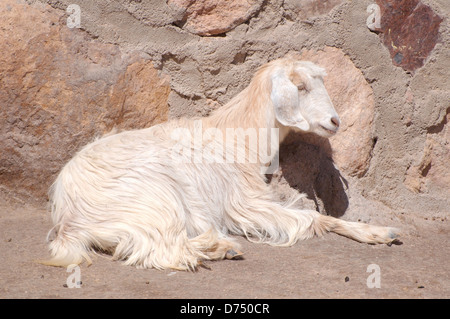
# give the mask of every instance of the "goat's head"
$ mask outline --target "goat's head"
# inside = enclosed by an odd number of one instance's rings
[[[305,132],[312,132],[324,137],[330,137],[336,133],[340,124],[340,119],[336,112],[329,96],[323,82],[323,78],[326,74],[324,69],[311,62],[301,61],[291,56],[271,62],[266,70],[271,82],[271,92],[270,96],[274,109],[276,119],[281,125]]]

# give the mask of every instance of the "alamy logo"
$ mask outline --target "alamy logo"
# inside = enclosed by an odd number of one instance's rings
[[[72,264],[68,266],[66,272],[71,273],[68,277],[66,281],[66,286],[69,288],[81,288],[81,270],[79,266],[75,264]]]
[[[227,128],[223,130],[214,127],[203,129],[202,120],[195,120],[192,129],[180,127],[173,130],[170,136],[172,140],[176,142],[172,148],[171,159],[179,163],[204,163],[208,164],[217,163],[222,164],[226,163],[253,164],[261,164],[261,174],[271,174],[277,171],[279,164],[278,150],[279,148],[279,135],[278,128]]]
[[[79,5],[75,4],[71,4],[67,7],[66,12],[71,15],[67,18],[67,26],[70,28],[80,28],[81,26],[81,9]]]
[[[367,13],[370,13],[366,21],[366,24],[369,29],[373,31],[380,29],[381,25],[381,16],[380,12],[381,12],[379,5],[375,4],[369,4],[367,8]]]
[[[381,270],[379,265],[375,264],[369,264],[367,268],[367,272],[372,274],[368,276],[366,284],[368,288],[381,288]]]

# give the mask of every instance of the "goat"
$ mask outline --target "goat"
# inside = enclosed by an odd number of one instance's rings
[[[102,137],[84,147],[63,168],[50,190],[51,213],[56,237],[50,244],[51,258],[43,263],[55,266],[66,266],[84,262],[91,263],[90,253],[100,251],[112,254],[113,259],[141,268],[194,270],[206,260],[235,259],[242,254],[239,245],[231,235],[245,236],[249,241],[279,246],[289,246],[295,243],[330,231],[364,243],[391,243],[397,236],[394,228],[345,221],[310,210],[296,208],[295,202],[304,195],[299,194],[285,201],[276,198],[261,171],[268,164],[258,157],[256,162],[239,162],[185,161],[187,155],[173,150],[180,144],[173,133],[182,128],[185,134],[194,134],[196,130],[205,133],[211,128],[224,133],[230,128],[258,128],[277,129],[278,139],[272,138],[270,144],[278,146],[290,130],[312,132],[325,137],[331,137],[338,129],[340,121],[323,83],[324,70],[311,62],[303,61],[292,55],[267,63],[258,69],[248,87],[208,117],[193,119],[184,118],[176,119],[144,129],[121,132]],[[182,145],[193,151],[205,150],[206,144],[189,141]],[[228,153],[235,144],[227,145],[218,138],[209,143],[222,148]],[[251,147],[246,144],[245,150],[251,152]],[[184,160],[175,160],[176,154]],[[270,159],[275,157],[272,151]]]

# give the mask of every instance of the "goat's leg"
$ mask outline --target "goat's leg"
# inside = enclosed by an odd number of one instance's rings
[[[185,230],[175,232],[165,231],[159,232],[150,237],[142,236],[139,238],[127,237],[126,241],[118,245],[114,255],[115,259],[121,259],[125,260],[125,264],[133,265],[139,268],[173,269],[180,270],[194,270],[203,265],[203,261],[223,259],[226,258],[230,251],[242,255],[238,249],[238,245],[225,239],[220,238],[216,232],[211,230],[192,238],[188,238]]]
[[[227,212],[226,223],[230,232],[236,234],[246,236],[249,241],[260,243],[265,243],[276,246],[288,246],[292,245],[299,240],[307,239],[314,236],[314,229],[311,227],[314,222],[314,217],[310,214],[302,214],[301,211],[284,207],[281,204],[263,199],[257,199],[253,198],[251,202],[245,203],[236,209],[231,210]]]
[[[398,236],[398,230],[394,228],[370,225],[358,222],[350,222],[335,218],[330,216],[326,216],[314,211],[310,212],[314,217],[314,231],[317,235],[321,235],[326,232],[333,232],[338,234],[360,242],[374,244],[388,244],[393,242]]]
[[[94,230],[87,227],[81,229],[74,227],[62,227],[59,231],[56,238],[50,244],[52,259],[37,262],[47,265],[65,267],[71,264],[79,264],[86,260],[88,265],[92,263],[89,253],[95,251],[94,247],[103,251],[112,253],[113,260],[123,260],[125,264],[141,268],[173,269],[182,270],[194,270],[204,260],[210,259],[204,251],[204,246],[213,245],[217,242],[216,238],[207,233],[191,239],[187,237],[185,229],[174,232],[166,231],[159,231],[150,225],[144,228],[133,225],[120,225],[113,228],[111,224],[111,229],[107,228]]]
[[[214,231],[210,231],[206,233],[195,238],[191,239],[191,243],[195,245],[206,256],[208,260],[235,259],[239,259],[243,254],[240,249],[240,245],[236,243],[230,238],[218,238],[218,235]]]
[[[118,260],[123,260],[125,264],[145,269],[149,268],[164,269],[189,270],[195,270],[202,260],[207,258],[199,249],[190,243],[186,235],[182,234],[177,234],[171,237],[143,236],[140,238],[131,234],[118,244],[113,255],[113,259]]]
[[[194,270],[200,266],[205,266],[203,262],[208,260],[237,259],[244,254],[240,251],[238,243],[234,243],[232,239],[219,238],[216,232],[211,230],[193,238],[187,238],[185,230],[174,237],[152,238],[151,243],[137,244],[137,249],[133,249],[132,254],[124,258],[117,252],[125,250],[122,248],[126,247],[125,252],[130,250],[129,244],[135,247],[139,240],[134,238],[128,243],[119,244],[114,255],[116,259],[125,259],[126,264],[133,265],[139,268],[152,268],[165,269],[169,268],[179,270]]]
[[[300,240],[308,239],[316,235],[320,236],[327,232],[334,232],[360,242],[378,244],[388,244],[394,241],[397,236],[396,228],[375,226],[356,222],[349,222],[332,217],[323,215],[314,210],[303,210],[285,207],[277,203],[266,201],[253,201],[251,206],[245,207],[238,211],[233,211],[227,215],[232,219],[233,225],[229,227],[231,232],[246,236],[250,241],[267,243],[272,245],[281,246],[289,246]]]

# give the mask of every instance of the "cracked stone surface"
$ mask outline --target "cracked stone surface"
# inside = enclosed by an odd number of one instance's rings
[[[399,66],[408,71],[413,71],[422,66],[438,41],[439,29],[442,19],[428,6],[417,0],[377,0],[376,3],[380,6],[381,12],[381,21],[380,36],[384,44],[389,50],[394,65]]]

